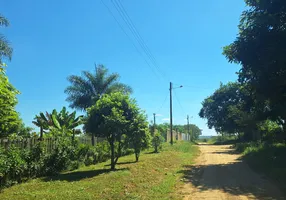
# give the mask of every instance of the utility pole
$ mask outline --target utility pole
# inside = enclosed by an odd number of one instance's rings
[[[154,118],[153,131],[153,136],[155,134],[155,130],[156,122],[156,115],[157,114],[153,113]]]
[[[190,138],[190,133],[189,120],[189,115],[187,115],[187,120],[188,134]]]
[[[173,130],[171,129],[173,129],[172,125],[173,127],[172,120],[172,88],[173,90],[172,86],[172,82],[170,82],[170,132],[171,138],[170,142],[172,146],[173,144]]]

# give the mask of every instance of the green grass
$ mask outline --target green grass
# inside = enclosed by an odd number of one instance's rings
[[[35,179],[23,184],[16,185],[10,188],[4,189],[0,195],[0,200],[11,199],[15,200],[19,199],[23,200],[28,199],[113,199],[181,199],[180,193],[176,189],[181,186],[180,178],[184,175],[178,172],[181,171],[184,165],[191,164],[198,153],[198,147],[186,142],[180,142],[171,147],[169,144],[164,144],[163,151],[157,154],[149,152],[143,152],[138,163],[134,163],[135,158],[134,155],[127,156],[120,158],[116,171],[109,171],[108,162],[81,168],[75,171],[64,173],[54,177],[48,177]]]
[[[253,143],[239,143],[235,145],[237,151],[243,154],[242,158],[247,162],[252,169],[269,177],[273,180],[275,180],[282,189],[282,191],[286,191],[286,144],[276,143],[278,144],[257,143],[251,142]]]

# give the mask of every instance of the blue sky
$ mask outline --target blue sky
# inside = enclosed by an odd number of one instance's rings
[[[22,94],[18,96],[19,102],[17,109],[26,124],[30,126],[35,115],[42,111],[50,111],[55,108],[60,110],[62,106],[68,106],[64,90],[68,85],[67,76],[74,74],[79,75],[82,70],[94,70],[94,63],[103,64],[112,72],[118,72],[121,76],[121,82],[128,84],[135,90],[133,96],[137,99],[139,106],[146,111],[151,121],[153,113],[158,113],[157,122],[161,123],[168,122],[169,116],[168,89],[170,80],[177,86],[182,85],[185,87],[174,90],[173,109],[174,124],[185,124],[186,114],[193,116],[190,123],[195,123],[202,129],[204,135],[214,135],[215,131],[207,129],[206,122],[198,117],[198,113],[201,107],[201,102],[219,86],[220,82],[224,83],[235,80],[239,66],[229,64],[222,54],[222,47],[231,43],[239,32],[237,27],[241,13],[245,8],[244,1],[216,0],[199,1],[189,0],[143,0],[120,0],[157,62],[160,71],[156,70],[154,65],[148,66],[144,60],[134,47],[132,43],[100,0],[85,0],[81,1],[69,0],[43,0],[39,1],[31,0],[22,1],[10,0],[1,2],[1,8],[0,12],[10,20],[11,26],[0,30],[10,41],[14,49],[13,59],[8,65],[7,73],[11,82]],[[142,51],[126,25],[110,0],[103,0],[129,35],[140,51],[144,55]],[[145,59],[151,63],[146,54]]]

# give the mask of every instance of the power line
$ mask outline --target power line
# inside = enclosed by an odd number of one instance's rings
[[[152,67],[143,55],[138,48],[134,43],[130,36],[127,33],[123,27],[119,22],[111,10],[107,5],[107,4],[104,3],[104,0],[101,0],[101,1],[103,4],[107,9],[111,15],[114,19],[121,29],[125,34],[131,42],[134,47],[144,60],[146,63],[150,68],[155,76],[158,78],[158,76]]]
[[[123,21],[124,21],[128,28],[131,32],[135,39],[138,43],[155,68],[160,72],[163,77],[167,79],[165,74],[158,65],[156,60],[154,56],[143,39],[138,30],[131,19],[126,10],[120,1],[115,0],[111,0],[111,1],[113,5],[116,9],[120,15]]]
[[[184,83],[184,87],[186,87],[195,89],[199,89],[210,90],[215,88],[213,88],[199,87],[196,86],[186,85]]]
[[[186,115],[186,114],[178,98],[175,90],[174,91],[175,97],[184,115]]]
[[[157,112],[157,115],[159,113],[166,102],[167,98],[169,94],[169,91],[166,95],[164,100],[162,104]]]

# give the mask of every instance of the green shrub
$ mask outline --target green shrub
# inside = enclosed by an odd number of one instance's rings
[[[15,183],[22,182],[23,175],[25,174],[27,168],[27,164],[23,158],[22,152],[18,149],[12,146],[7,150],[1,150],[0,153],[0,179],[1,185],[11,185]]]
[[[161,148],[162,150],[162,143],[164,142],[164,138],[162,137],[160,133],[156,132],[155,133],[152,139],[152,145],[154,148],[154,152],[157,153],[158,153]]]

